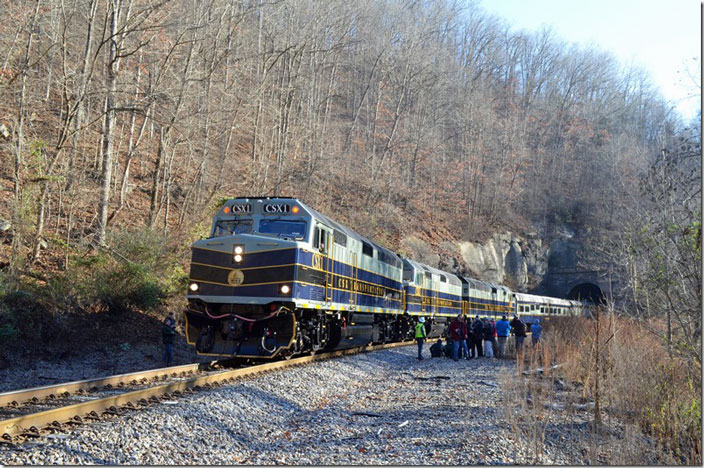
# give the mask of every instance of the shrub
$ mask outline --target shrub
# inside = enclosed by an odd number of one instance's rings
[[[161,296],[161,290],[152,274],[142,265],[131,263],[118,263],[110,262],[107,267],[98,272],[94,279],[93,287],[95,298],[103,309],[118,315],[128,311],[137,309],[150,310],[159,304]]]
[[[54,317],[46,313],[46,308],[41,298],[32,292],[25,290],[19,290],[6,294],[0,298],[0,320],[2,324],[0,331],[0,336],[6,339],[10,343],[18,343],[22,341],[44,341],[51,340],[60,334]]]
[[[159,306],[166,297],[184,291],[189,277],[178,262],[180,259],[178,249],[168,246],[165,238],[149,229],[134,231],[119,231],[111,233],[108,237],[108,248],[89,257],[81,258],[74,258],[74,267],[69,274],[73,281],[75,291],[86,305],[118,315],[135,310],[149,311]]]

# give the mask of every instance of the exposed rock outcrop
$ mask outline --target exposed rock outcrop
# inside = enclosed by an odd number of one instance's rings
[[[547,264],[549,249],[544,246],[542,240],[535,234],[526,239],[520,238],[509,232],[496,234],[485,244],[480,244],[469,242],[463,242],[458,245],[463,259],[469,266],[475,276],[481,280],[508,285],[518,290],[523,291],[538,283],[547,270]]]
[[[403,254],[419,261],[447,271],[485,281],[509,286],[512,290],[564,297],[574,284],[583,281],[598,282],[592,278],[594,272],[583,271],[578,265],[579,253],[582,247],[571,232],[561,231],[554,237],[548,240],[542,238],[538,233],[532,232],[520,237],[510,232],[497,233],[484,243],[463,242],[455,243],[446,242],[439,246],[440,254],[434,252],[430,245],[417,237],[408,237],[402,241],[401,249]]]
[[[484,281],[504,284],[519,291],[525,291],[532,290],[540,284],[546,276],[551,265],[560,265],[563,269],[566,264],[576,266],[576,256],[575,243],[561,236],[548,244],[535,233],[527,233],[524,239],[509,232],[494,234],[490,240],[483,244],[468,242],[458,243],[462,258],[472,271],[472,276]]]

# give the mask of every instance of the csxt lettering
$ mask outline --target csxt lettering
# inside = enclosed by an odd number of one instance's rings
[[[268,213],[289,213],[290,211],[290,205],[284,204],[268,204],[264,205],[264,211]]]
[[[251,205],[232,205],[231,209],[233,214],[234,213],[240,214],[243,213],[251,213]]]

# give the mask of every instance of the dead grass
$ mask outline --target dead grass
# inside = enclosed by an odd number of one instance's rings
[[[702,430],[701,425],[701,375],[692,375],[686,363],[669,355],[662,341],[632,319],[618,317],[604,309],[598,319],[572,318],[546,325],[542,343],[534,348],[526,341],[523,358],[518,358],[515,374],[504,374],[501,379],[508,421],[515,435],[526,444],[531,458],[528,463],[556,463],[558,452],[574,457],[573,463],[630,465],[657,464],[701,465]],[[544,372],[523,372],[542,367]]]

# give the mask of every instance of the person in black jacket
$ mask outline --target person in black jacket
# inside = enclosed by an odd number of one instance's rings
[[[443,346],[442,339],[443,338],[439,338],[436,343],[431,346],[430,349],[431,357],[442,357],[444,348]]]
[[[512,328],[512,332],[515,336],[516,350],[517,353],[522,351],[523,343],[524,340],[527,335],[525,323],[520,319],[518,315],[515,315],[510,324]]]
[[[471,328],[471,339],[472,343],[471,350],[473,350],[476,358],[483,357],[482,341],[483,337],[483,325],[481,320],[478,315],[477,315],[472,323]]]
[[[165,347],[164,358],[164,362],[167,367],[170,366],[173,360],[173,346],[176,335],[176,326],[174,313],[170,312],[163,322],[162,331],[162,341]]]
[[[494,336],[496,331],[491,323],[488,318],[484,318],[483,323],[483,330],[484,352],[485,357],[494,357],[493,351],[493,347],[495,339]]]

